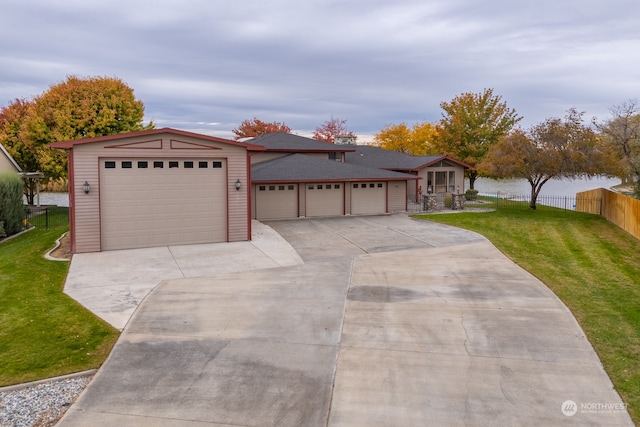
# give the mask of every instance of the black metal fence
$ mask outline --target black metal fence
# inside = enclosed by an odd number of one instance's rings
[[[26,205],[25,209],[24,228],[36,227],[47,228],[69,224],[68,207],[50,206],[38,206]]]
[[[501,193],[481,193],[472,200],[465,200],[464,211],[487,211],[501,209],[512,209],[517,208],[530,209],[530,201],[531,197],[529,194]],[[578,205],[588,204],[600,206],[602,199],[588,199],[583,196],[568,196],[538,195],[536,202],[536,210],[549,208],[575,211]],[[436,195],[437,203],[436,207],[431,211],[440,212],[452,210],[451,195],[445,193]],[[427,207],[425,203],[418,203],[414,200],[409,200],[408,207],[408,211],[414,213],[427,212]]]

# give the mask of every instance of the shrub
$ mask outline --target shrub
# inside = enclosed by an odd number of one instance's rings
[[[465,193],[465,199],[468,200],[475,200],[477,199],[478,191],[479,190],[473,189],[467,189]]]
[[[15,173],[7,172],[9,173],[0,173],[0,220],[4,225],[4,232],[8,235],[14,234],[22,230],[22,222],[24,218],[23,195],[23,183],[21,178]]]
[[[6,233],[4,229],[4,222],[2,221],[0,221],[0,238],[6,237]]]

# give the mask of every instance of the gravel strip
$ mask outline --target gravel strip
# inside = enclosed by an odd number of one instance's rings
[[[91,380],[93,376],[81,376],[79,377],[55,380],[24,388],[8,391],[0,392],[0,427],[45,427],[54,426]]]

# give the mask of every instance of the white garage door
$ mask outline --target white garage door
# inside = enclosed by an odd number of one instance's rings
[[[222,159],[103,159],[100,163],[100,186],[101,238],[103,250],[149,247],[171,245],[222,242],[227,241],[227,215],[226,162]]]
[[[368,182],[366,183],[356,183],[352,184],[351,193],[351,214],[377,214],[386,213],[386,182]]]
[[[286,219],[293,219],[298,217],[298,184],[272,184],[270,185],[256,185],[256,204],[255,208],[256,214],[256,219],[261,220]]]
[[[318,184],[306,184],[306,217],[335,216],[344,215],[344,187],[342,183],[322,183]]]

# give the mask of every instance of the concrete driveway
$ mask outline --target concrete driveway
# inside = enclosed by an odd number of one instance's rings
[[[462,230],[396,215],[273,222],[267,223],[298,251],[304,264],[166,280],[145,298],[127,325],[111,355],[92,382],[62,420],[60,426],[202,426],[296,426],[633,425],[599,361],[570,312],[542,283],[510,261],[481,236]]]

